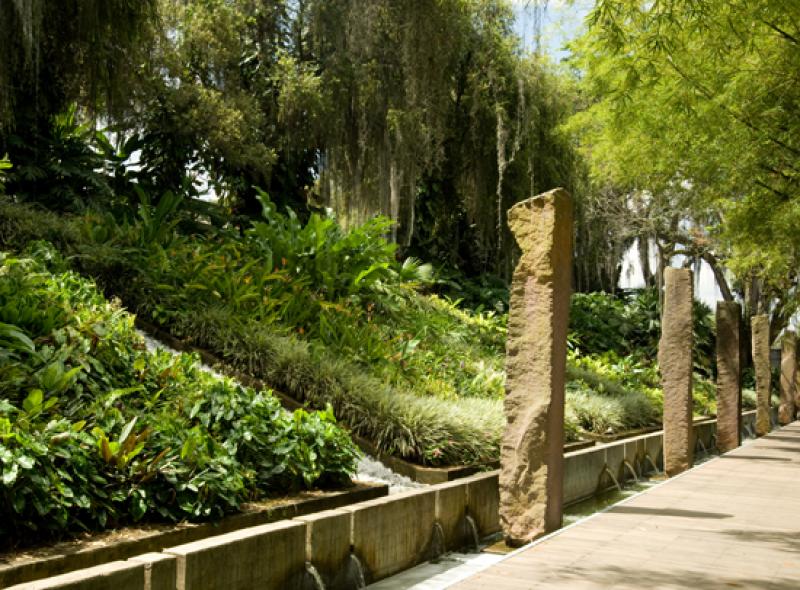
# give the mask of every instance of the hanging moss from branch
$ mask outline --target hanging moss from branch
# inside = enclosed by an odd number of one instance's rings
[[[542,144],[539,113],[548,97],[536,96],[540,91],[552,92],[555,86],[541,83],[543,66],[541,60],[524,58],[512,31],[513,13],[507,3],[499,0],[389,1],[328,0],[310,3],[312,43],[330,110],[319,131],[323,151],[319,188],[326,203],[335,210],[344,225],[359,223],[380,212],[396,221],[393,238],[405,247],[415,242],[421,221],[419,201],[438,198],[422,189],[425,177],[450,191],[444,197],[453,209],[458,209],[480,243],[476,249],[480,267],[497,269],[505,266],[512,250],[505,235],[505,210],[517,200],[531,196],[509,182],[531,185],[518,171],[510,171],[519,153],[531,154],[532,144]],[[541,176],[544,181],[555,180],[553,174]]]
[[[148,46],[147,39],[156,16],[156,0],[11,0],[0,2],[0,52],[3,62],[0,72],[0,131],[21,119],[43,121],[62,110],[71,102],[77,101],[92,109],[102,101],[108,109],[128,102],[133,77],[139,68],[141,58]]]

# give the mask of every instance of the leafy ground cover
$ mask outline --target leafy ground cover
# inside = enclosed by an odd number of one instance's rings
[[[134,327],[134,317],[115,303],[107,301],[91,282],[66,269],[57,251],[41,249],[38,256],[24,258],[0,252],[0,540],[22,544],[86,530],[97,530],[142,520],[205,520],[236,511],[241,502],[304,488],[346,484],[359,456],[347,433],[335,423],[331,409],[323,412],[285,411],[269,391],[258,391],[202,371],[193,355],[148,352]]]
[[[178,201],[169,195],[154,205],[143,199],[135,218],[119,220],[106,213],[66,218],[7,202],[0,204],[0,242],[7,247],[44,248],[31,240],[42,238],[54,244],[77,269],[96,278],[109,294],[119,296],[130,309],[192,344],[214,352],[235,369],[260,377],[272,386],[321,409],[330,403],[336,416],[356,434],[371,440],[382,451],[428,465],[458,464],[496,460],[503,423],[505,319],[502,294],[493,286],[461,287],[478,305],[473,310],[436,293],[457,284],[452,277],[437,282],[429,267],[415,260],[396,263],[394,248],[383,239],[387,224],[379,219],[345,233],[334,220],[315,213],[304,223],[290,212],[281,215],[262,194],[263,218],[247,227],[186,232]],[[660,323],[656,294],[647,291],[621,298],[603,294],[575,295],[572,307],[566,421],[568,439],[578,439],[583,431],[600,434],[659,424],[663,402],[654,362]],[[713,325],[708,309],[698,305],[695,311],[696,414],[714,414],[713,361]],[[489,292],[494,310],[486,311],[479,304],[481,290]]]
[[[331,220],[314,216],[303,226],[294,216],[275,215],[264,200],[270,221],[254,225],[243,234],[224,231],[207,235],[178,233],[163,217],[169,209],[164,200],[152,208],[143,203],[137,219],[121,223],[109,216],[60,217],[40,210],[5,203],[0,222],[0,241],[9,246],[38,248],[35,238],[48,240],[64,253],[74,267],[96,278],[108,293],[119,296],[129,308],[184,340],[220,355],[230,366],[263,379],[269,384],[316,408],[332,404],[336,416],[356,434],[369,438],[382,451],[427,464],[456,464],[496,460],[503,423],[501,407],[502,379],[487,371],[503,363],[496,351],[503,341],[500,320],[488,315],[468,314],[441,300],[419,297],[415,289],[425,278],[425,267],[416,262],[395,263],[393,249],[380,235],[385,225],[381,220],[346,234]],[[456,396],[456,386],[447,383],[453,374],[478,389],[483,371],[495,379],[495,395]],[[436,335],[414,340],[415,325],[430,332],[435,321]],[[428,378],[415,386],[414,373]],[[437,317],[426,318],[432,309]]]

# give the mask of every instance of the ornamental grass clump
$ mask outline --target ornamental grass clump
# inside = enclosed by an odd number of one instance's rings
[[[354,434],[366,438],[381,452],[429,465],[465,464],[495,461],[504,423],[501,399],[464,398],[456,401],[418,396],[393,387],[361,370],[357,365],[332,355],[326,348],[312,345],[290,336],[282,336],[266,331],[255,321],[230,329],[224,314],[214,309],[183,316],[173,325],[175,335],[186,338],[201,332],[209,335],[209,341],[198,341],[195,335],[193,342],[218,354],[234,369],[257,377],[299,401],[308,403],[312,407],[332,406],[335,414]]]

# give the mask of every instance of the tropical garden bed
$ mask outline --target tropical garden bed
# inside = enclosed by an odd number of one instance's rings
[[[241,504],[304,489],[348,486],[359,454],[345,430],[336,425],[332,412],[285,411],[269,391],[259,391],[202,371],[194,355],[149,352],[134,327],[134,317],[115,303],[106,301],[91,282],[66,269],[55,251],[49,250],[29,258],[0,253],[0,462],[0,537],[5,545],[24,545],[82,531],[104,530],[135,522],[209,521],[240,510]]]
[[[502,408],[505,325],[502,296],[494,302],[495,310],[468,308],[444,296],[451,287],[436,280],[428,266],[414,260],[395,262],[394,247],[382,238],[387,226],[380,219],[346,233],[333,220],[315,213],[303,224],[292,213],[280,214],[263,194],[264,219],[244,228],[214,229],[179,210],[179,201],[167,195],[156,206],[142,200],[136,217],[117,219],[109,213],[66,217],[6,201],[0,205],[0,243],[7,248],[26,249],[95,278],[107,293],[120,298],[129,309],[183,342],[210,352],[222,359],[229,369],[255,377],[306,405],[323,410],[330,403],[336,416],[353,434],[369,440],[378,451],[424,465],[467,465],[497,461],[503,422]],[[659,329],[657,297],[652,291],[623,298],[603,294],[575,295],[572,308],[566,415],[567,440],[578,440],[586,433],[604,436],[659,424],[662,401],[654,361]],[[696,415],[714,414],[712,329],[709,310],[696,306]]]

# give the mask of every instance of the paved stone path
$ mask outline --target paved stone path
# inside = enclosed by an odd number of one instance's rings
[[[800,421],[794,423],[689,471],[621,504],[562,530],[488,568],[452,588],[464,590],[519,590],[535,588],[594,589],[685,589],[710,590],[738,588],[800,590]]]

